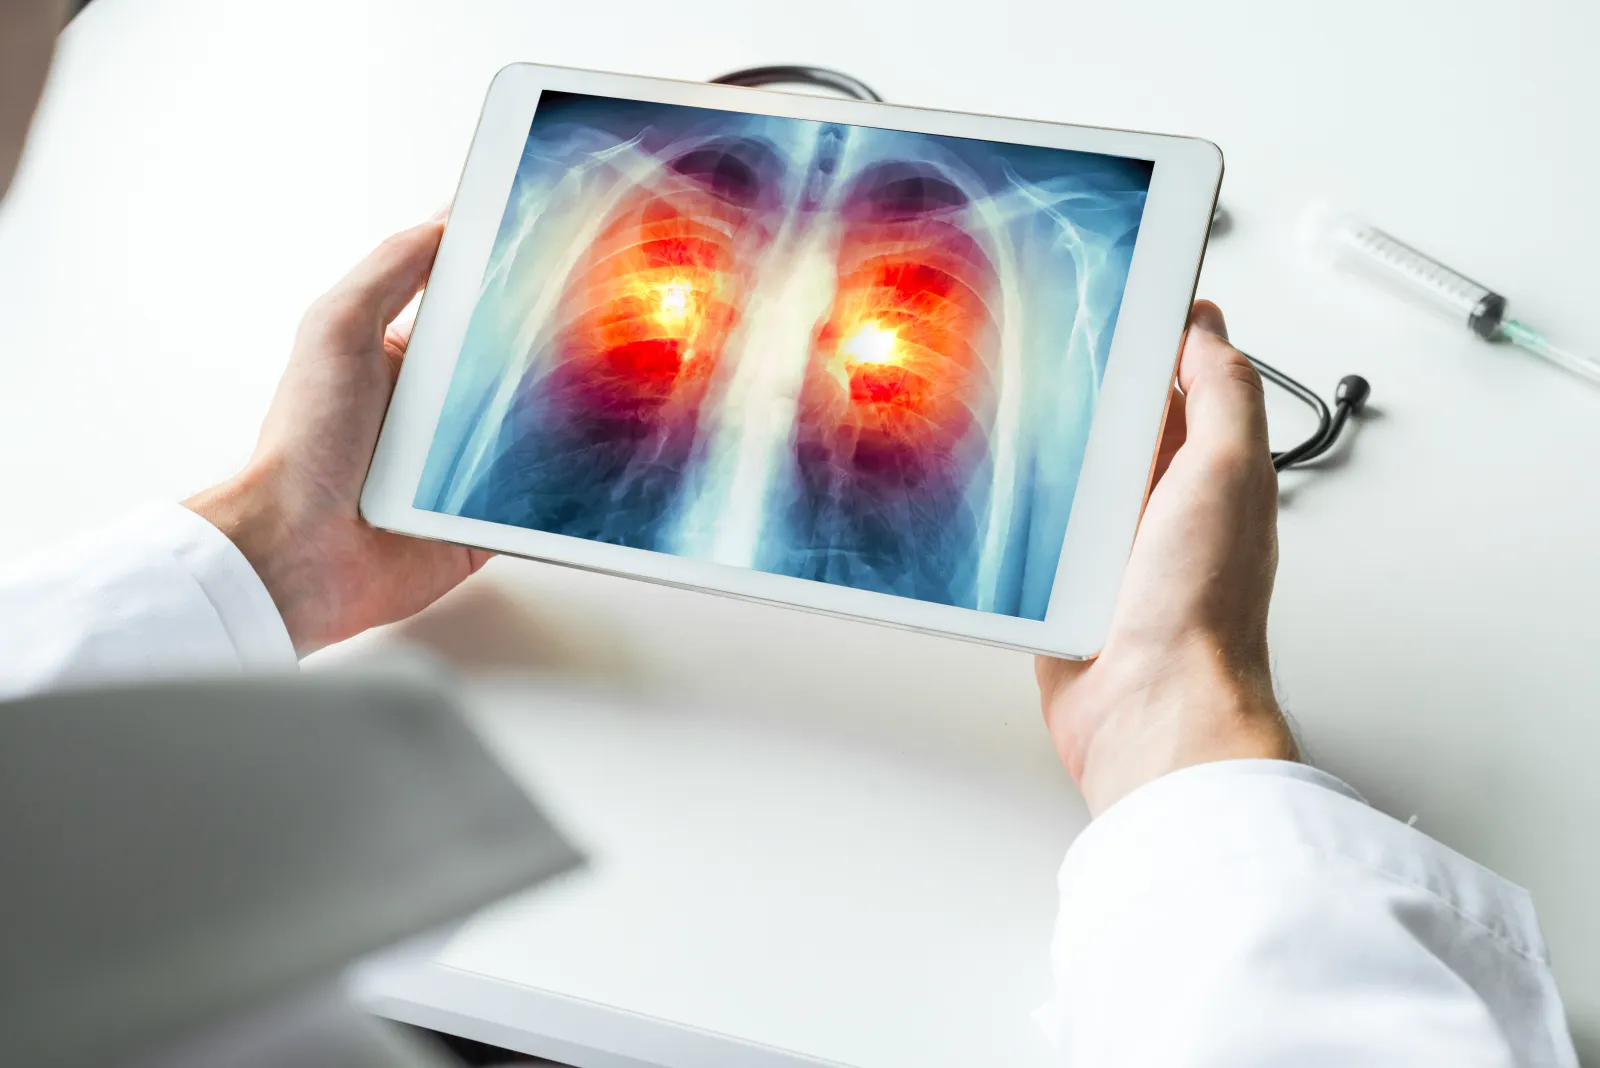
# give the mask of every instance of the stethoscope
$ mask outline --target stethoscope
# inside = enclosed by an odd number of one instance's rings
[[[1336,390],[1333,409],[1311,389],[1290,376],[1253,356],[1244,353],[1263,377],[1291,394],[1311,408],[1317,416],[1317,429],[1303,441],[1289,449],[1273,453],[1274,468],[1280,471],[1312,461],[1326,453],[1336,442],[1352,416],[1359,415],[1370,393],[1370,384],[1361,376],[1351,374],[1341,379]],[[825,68],[802,65],[771,65],[740,69],[712,79],[713,83],[747,87],[781,84],[804,84],[822,87],[851,98],[871,102],[883,102],[883,98],[862,81],[844,73]],[[1219,206],[1213,218],[1213,232],[1218,232],[1227,222],[1227,216]],[[88,5],[89,0],[73,0],[68,21]]]
[[[1290,449],[1273,453],[1274,468],[1280,471],[1309,462],[1323,455],[1335,444],[1351,417],[1360,414],[1370,394],[1370,384],[1362,376],[1351,374],[1341,379],[1336,390],[1332,409],[1316,392],[1290,376],[1253,356],[1245,354],[1263,377],[1294,396],[1313,410],[1318,420],[1317,428],[1311,435]],[[775,65],[740,69],[710,80],[714,83],[747,87],[781,84],[803,84],[822,87],[851,98],[872,102],[883,102],[883,98],[862,81],[844,73],[824,68],[800,65]],[[1214,233],[1227,221],[1220,206],[1213,220]]]
[[[1326,453],[1337,441],[1351,417],[1360,414],[1370,394],[1370,384],[1362,376],[1351,374],[1341,379],[1336,390],[1333,409],[1311,389],[1290,376],[1253,356],[1244,353],[1263,377],[1291,394],[1311,408],[1318,418],[1317,428],[1310,436],[1290,449],[1273,453],[1274,468],[1280,471],[1312,461]],[[883,102],[883,98],[862,81],[844,73],[825,68],[801,65],[770,65],[737,70],[712,79],[713,83],[747,87],[781,84],[804,84],[822,87],[851,98],[871,102]],[[1214,232],[1227,223],[1227,218],[1220,206],[1213,218]],[[89,0],[74,0],[68,21],[88,5]]]

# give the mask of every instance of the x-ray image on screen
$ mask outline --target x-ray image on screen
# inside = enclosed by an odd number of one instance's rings
[[[1044,618],[1152,171],[1146,160],[548,91],[541,95],[414,502],[423,509],[989,612]]]

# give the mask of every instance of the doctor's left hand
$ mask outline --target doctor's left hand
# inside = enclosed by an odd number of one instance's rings
[[[358,499],[411,331],[392,322],[426,282],[443,230],[443,220],[433,220],[389,238],[307,311],[250,461],[237,476],[183,503],[226,533],[254,567],[280,611],[297,651],[302,655],[378,625],[402,619],[424,608],[482,566],[491,553],[401,536],[373,528],[358,514]]]

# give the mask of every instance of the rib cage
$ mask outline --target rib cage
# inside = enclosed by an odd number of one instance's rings
[[[701,189],[687,188],[672,195],[648,197],[620,212],[601,234],[587,266],[573,282],[561,304],[560,366],[553,373],[573,376],[606,396],[597,399],[643,412],[674,399],[691,413],[737,315],[743,281],[733,246],[744,213]]]
[[[993,336],[992,318],[984,296],[993,286],[992,267],[974,240],[948,219],[918,222],[898,222],[850,233],[840,252],[840,296],[817,336],[805,407],[807,430],[830,428],[833,452],[847,451],[849,441],[869,452],[902,444],[918,452],[949,453],[976,427],[986,433],[994,414],[994,375],[977,351]],[[852,358],[848,351],[851,335],[868,325],[894,337],[892,358],[879,362]],[[865,456],[854,466],[871,465]]]
[[[1041,620],[1058,584],[1057,567],[1150,182],[1147,160],[546,90],[541,95],[414,497],[416,507],[715,563]]]
[[[753,252],[770,238],[760,177],[735,147],[706,146],[681,156],[649,188],[642,188],[619,204],[569,281],[557,308],[548,359],[535,360],[520,388],[484,489],[467,502],[464,513],[499,522],[540,525],[556,517],[579,536],[623,544],[652,545],[685,476],[708,386],[716,372],[728,334],[737,323]]]

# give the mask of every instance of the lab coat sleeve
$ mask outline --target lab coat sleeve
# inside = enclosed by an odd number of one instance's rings
[[[251,565],[227,537],[200,516],[174,503],[146,508],[109,527],[9,565],[0,575],[0,700],[63,686],[136,679],[294,667],[297,656],[280,615]]]
[[[1073,844],[1060,872],[1061,911],[1052,948],[1056,994],[1038,1014],[1064,1068],[1251,1068],[1259,1066],[1394,1068],[1436,1064],[1461,1068],[1577,1066],[1543,939],[1527,892],[1368,805],[1338,779],[1311,768],[1277,761],[1234,761],[1192,767],[1151,782],[1109,807]]]

